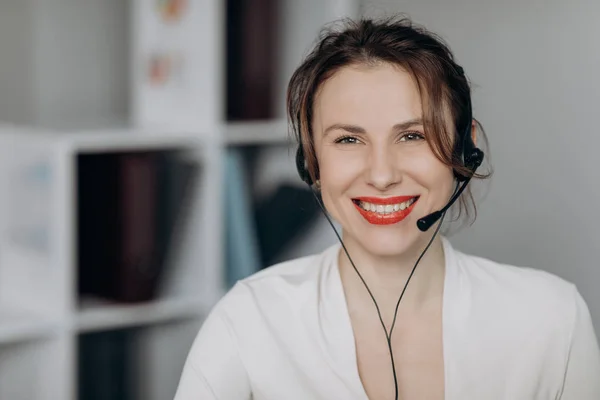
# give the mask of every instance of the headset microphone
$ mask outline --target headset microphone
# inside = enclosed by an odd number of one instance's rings
[[[460,195],[470,180],[467,180],[462,183],[461,187],[457,190],[448,203],[440,210],[434,212],[422,218],[417,221],[417,225],[420,230],[424,232],[428,230],[432,225],[438,221],[441,217],[453,204],[460,196]]]

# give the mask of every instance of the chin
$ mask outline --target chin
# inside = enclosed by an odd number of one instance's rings
[[[410,254],[414,248],[419,242],[419,235],[417,231],[416,222],[412,228],[406,224],[401,227],[392,225],[384,226],[371,226],[365,229],[358,229],[358,234],[352,234],[352,240],[370,254],[380,257],[396,257],[405,254]]]

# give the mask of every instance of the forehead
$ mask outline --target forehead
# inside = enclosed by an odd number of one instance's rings
[[[411,75],[400,68],[389,64],[382,63],[374,66],[350,66],[340,69],[322,85],[315,98],[314,109],[314,123],[317,131],[332,123],[344,123],[360,125],[369,130],[385,130],[398,123],[422,116],[421,99],[416,85]]]

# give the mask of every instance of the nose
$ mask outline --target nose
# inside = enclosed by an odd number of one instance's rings
[[[392,147],[388,143],[372,147],[369,155],[367,173],[367,180],[369,184],[380,191],[384,191],[401,182],[401,176],[402,176],[397,158],[397,154],[394,154]]]

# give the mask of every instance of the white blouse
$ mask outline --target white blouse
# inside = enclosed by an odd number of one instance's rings
[[[200,330],[189,353],[174,400],[339,400],[368,399],[358,373],[354,338],[337,264],[339,245],[334,245],[319,254],[288,261],[266,269],[236,284],[214,308]],[[538,270],[505,265],[462,253],[452,247],[446,238],[442,237],[446,262],[443,307],[443,339],[446,400],[550,400],[600,400],[600,351],[587,305],[574,285],[554,275]]]

